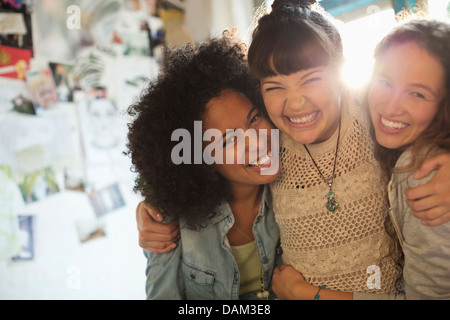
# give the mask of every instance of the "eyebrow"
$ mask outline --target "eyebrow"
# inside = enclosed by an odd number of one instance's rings
[[[421,88],[427,91],[433,95],[435,97],[437,97],[438,96],[436,92],[429,86],[421,83],[410,83],[412,84],[408,84],[408,86],[419,88]],[[379,75],[384,78],[385,78],[390,81],[392,81],[392,79],[390,77],[383,73],[380,73]]]
[[[417,84],[411,84],[410,86],[414,87],[421,88],[430,92],[433,96],[437,97],[437,93],[428,86],[424,84],[420,84],[421,83]]]
[[[317,72],[322,72],[322,70],[321,69],[317,69],[315,70],[314,70],[306,74],[300,79],[301,81],[305,79],[311,75]],[[262,85],[269,84],[280,84],[280,82],[271,80],[267,80],[269,81],[264,81],[263,80]]]

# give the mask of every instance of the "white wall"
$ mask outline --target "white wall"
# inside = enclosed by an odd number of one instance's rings
[[[195,40],[205,40],[207,37],[221,34],[223,30],[232,27],[237,28],[240,32],[243,38],[248,41],[248,31],[251,25],[255,7],[254,0],[188,0],[186,3],[186,28]]]

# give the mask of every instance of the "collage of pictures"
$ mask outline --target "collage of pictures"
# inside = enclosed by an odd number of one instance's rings
[[[161,64],[161,49],[171,36],[167,31],[183,21],[183,1],[141,0],[112,0],[100,1],[78,0],[0,0],[0,259],[17,261],[34,259],[33,236],[36,217],[31,214],[23,215],[29,205],[37,205],[46,198],[67,190],[85,193],[97,218],[124,206],[125,201],[119,185],[124,181],[131,183],[134,178],[130,170],[130,160],[125,156],[127,129],[127,109],[151,77],[156,76]],[[77,226],[81,243],[105,234],[95,221],[89,226],[82,222]]]

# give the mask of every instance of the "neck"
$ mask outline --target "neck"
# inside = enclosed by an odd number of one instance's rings
[[[239,206],[244,205],[251,205],[249,204],[259,205],[264,188],[264,185],[257,185],[231,184],[231,191],[233,196],[233,200],[230,203],[231,206],[235,205]]]
[[[238,246],[246,244],[250,241],[254,240],[252,228],[256,217],[258,214],[262,198],[264,187],[259,185],[254,186],[250,185],[237,184],[231,186],[233,196],[233,200],[229,203],[235,220],[235,228],[231,228],[227,235],[231,246]]]
[[[340,128],[341,118],[340,116],[337,120],[323,136],[319,138],[310,145],[313,145],[320,144],[325,142],[331,139],[338,131]]]

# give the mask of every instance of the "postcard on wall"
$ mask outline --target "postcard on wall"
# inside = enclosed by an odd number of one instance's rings
[[[52,75],[55,83],[55,87],[57,95],[58,101],[63,102],[73,102],[73,92],[75,88],[75,83],[73,69],[71,65],[56,63],[49,63],[50,70],[52,71]]]
[[[28,204],[43,200],[49,196],[59,192],[60,191],[54,171],[50,168],[46,168],[32,173],[25,176],[23,182],[19,186],[22,193],[23,198],[26,204]]]
[[[27,31],[23,15],[21,13],[9,12],[0,12],[0,33],[3,34],[12,34],[23,35],[27,33]]]
[[[36,115],[36,112],[33,104],[32,101],[23,95],[19,95],[15,97],[11,100],[11,101],[13,105],[13,111],[20,113],[32,115]]]
[[[12,174],[11,167],[6,165],[0,165],[0,260],[7,260],[16,255],[20,252],[21,246],[19,235],[19,223],[17,213],[22,202],[20,200],[20,192],[18,189],[17,185],[12,179]]]
[[[46,67],[46,69],[34,71],[27,72],[27,81],[28,87],[30,91],[32,101],[38,114],[44,111],[52,108],[56,105],[58,101],[54,81],[50,69]]]
[[[17,79],[7,78],[0,77],[0,114],[7,113],[16,108],[14,99],[21,97],[30,101],[29,91],[27,87],[26,82]]]
[[[79,101],[78,105],[78,111],[80,122],[80,127],[85,157],[87,165],[110,163],[120,161],[124,158],[123,153],[126,148],[127,128],[125,118],[120,116],[120,111],[115,101],[110,99],[100,98],[99,99],[85,100]]]
[[[89,198],[97,217],[101,217],[122,207],[126,205],[124,200],[118,184],[114,184],[94,192],[89,195]]]
[[[80,242],[85,243],[97,239],[104,237],[106,234],[105,227],[101,221],[94,217],[84,218],[76,220],[76,226]]]
[[[19,232],[21,244],[21,249],[20,253],[16,256],[11,259],[16,262],[21,261],[28,261],[33,260],[35,256],[34,238],[35,216],[19,216],[19,227],[20,231]]]
[[[30,60],[32,55],[30,51],[6,46],[0,46],[0,77],[4,77],[8,78],[19,79],[25,81],[27,73],[29,69],[30,65]]]

